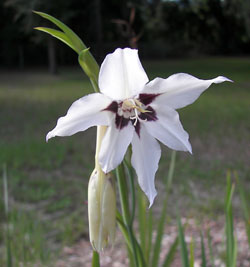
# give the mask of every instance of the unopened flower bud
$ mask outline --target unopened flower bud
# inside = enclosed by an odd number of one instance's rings
[[[112,182],[112,178],[110,174],[106,174],[100,170],[94,170],[90,178],[88,188],[88,205],[89,227],[89,231],[90,241],[94,250],[100,252],[106,247],[108,243],[113,244],[115,239],[116,217],[116,202],[115,191]]]

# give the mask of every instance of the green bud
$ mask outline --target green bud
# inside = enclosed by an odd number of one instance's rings
[[[94,250],[98,252],[102,251],[108,244],[108,243],[112,244],[114,243],[116,226],[116,199],[114,187],[112,183],[112,179],[111,174],[106,174],[101,171],[103,170],[94,170],[90,178],[88,188],[88,205],[89,227],[89,231],[90,241]]]

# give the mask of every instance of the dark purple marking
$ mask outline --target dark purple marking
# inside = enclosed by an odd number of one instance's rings
[[[139,119],[136,124],[137,125],[134,125],[135,130],[139,138],[140,138],[140,131],[141,127]],[[134,122],[133,121],[133,123],[134,123]]]
[[[141,93],[143,94],[139,94],[139,101],[145,105],[149,105],[156,97],[160,95],[161,94],[147,94]]]
[[[117,113],[118,109],[118,103],[114,101],[108,106],[108,107],[103,110],[105,110],[110,111],[114,113]]]
[[[151,112],[149,112],[141,113],[139,116],[140,119],[148,121],[155,121],[159,119],[157,118],[155,110],[150,106],[148,106],[146,110],[149,111]]]
[[[116,113],[115,122],[117,129],[121,130],[123,128],[128,125],[128,124],[130,120],[129,118],[125,118],[122,116],[120,116],[117,114]]]

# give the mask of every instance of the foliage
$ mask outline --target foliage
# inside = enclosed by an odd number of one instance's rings
[[[205,54],[249,54],[250,41],[249,32],[249,1],[240,0],[224,1],[217,0],[169,1],[144,1],[140,0],[122,1],[109,0],[104,2],[100,1],[81,1],[77,0],[56,2],[52,1],[31,0],[5,0],[0,3],[0,9],[3,25],[1,33],[1,43],[0,56],[4,64],[15,67],[17,62],[29,64],[44,64],[46,56],[44,37],[31,30],[42,21],[31,13],[34,9],[49,13],[65,22],[79,34],[80,38],[84,37],[87,47],[91,47],[94,54],[101,58],[116,47],[129,46],[128,38],[123,36],[116,24],[111,22],[115,20],[128,22],[131,8],[135,9],[133,31],[141,36],[138,43],[141,54],[146,57],[156,58]],[[62,46],[58,45],[58,51],[57,58],[60,64],[71,64],[75,61],[70,52]],[[40,53],[36,53],[37,49],[31,41],[38,41]]]

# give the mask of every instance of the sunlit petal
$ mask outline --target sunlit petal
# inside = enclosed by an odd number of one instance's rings
[[[141,125],[140,132],[140,136],[135,132],[132,142],[132,150],[133,150],[131,162],[135,170],[138,177],[138,181],[141,188],[147,196],[149,200],[151,206],[157,193],[155,187],[154,181],[156,172],[158,168],[158,163],[161,155],[161,151],[159,143],[148,133],[143,125]]]
[[[69,136],[74,134],[80,131],[83,131],[87,129],[92,126],[101,125],[109,125],[111,119],[112,113],[108,111],[103,111],[111,102],[110,98],[106,97],[106,96],[99,93],[94,93],[96,94],[91,94],[81,98],[73,103],[65,116],[58,119],[56,127],[51,131],[47,134],[46,138],[47,142],[50,138],[57,136]]]
[[[183,73],[180,73],[169,76],[167,79],[157,78],[147,84],[143,91],[144,93],[161,94],[155,98],[155,101],[175,109],[181,108],[190,104],[194,102],[200,95],[204,91],[213,83],[221,83],[227,81],[232,81],[224,77],[219,75],[217,78],[206,80],[199,79],[191,75]]]
[[[110,97],[115,100],[122,100],[133,96],[139,93],[143,89],[144,85],[148,82],[148,78],[143,68],[139,59],[137,50],[128,48],[122,49],[115,49],[115,52],[106,56],[101,66],[99,77],[99,83],[100,91],[104,94]]]

